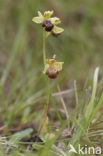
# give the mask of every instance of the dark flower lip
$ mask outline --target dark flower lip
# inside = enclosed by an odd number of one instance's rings
[[[46,72],[46,76],[47,74],[49,78],[54,79],[57,77],[58,73],[59,73],[55,67],[49,67]]]
[[[52,31],[52,30],[54,26],[51,22],[50,20],[45,20],[42,25],[42,27],[45,27],[45,30],[48,32]]]

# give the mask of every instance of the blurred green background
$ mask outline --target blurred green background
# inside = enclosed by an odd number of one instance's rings
[[[47,42],[47,49],[48,57],[51,58],[55,53],[57,56],[57,60],[64,61],[64,68],[58,79],[58,80],[63,88],[67,88],[72,86],[74,79],[77,80],[80,85],[83,85],[85,81],[88,76],[95,68],[97,66],[103,67],[103,1],[101,0],[40,0],[21,0],[23,1],[18,0],[12,1],[14,0],[0,0],[0,74],[2,83],[9,81],[10,82],[14,77],[19,67],[22,72],[22,76],[25,77],[26,74],[31,73],[31,76],[34,76],[32,71],[36,70],[40,73],[43,69],[42,64],[42,30],[41,26],[36,24],[32,22],[32,18],[37,15],[38,10],[42,12],[46,10],[54,10],[55,16],[61,17],[62,23],[62,27],[66,30],[57,38],[50,36]]]
[[[42,43],[42,27],[32,22],[32,18],[37,15],[38,10],[42,12],[49,10],[54,10],[54,16],[60,17],[62,21],[60,26],[64,28],[65,31],[58,37],[49,36],[46,43],[47,43],[46,47],[47,57],[50,58],[55,54],[57,55],[57,61],[64,61],[63,69],[58,76],[57,80],[50,80],[51,90],[52,93],[58,92],[57,86],[59,85],[61,91],[68,89],[74,88],[74,81],[76,79],[79,98],[79,106],[76,107],[77,115],[75,112],[75,117],[73,117],[73,123],[78,124],[80,122],[78,117],[78,123],[74,122],[77,117],[79,110],[81,113],[87,103],[86,98],[90,89],[90,93],[93,79],[93,72],[98,65],[100,68],[99,81],[102,77],[103,73],[102,68],[103,70],[103,0],[0,0],[0,127],[4,125],[9,126],[15,125],[20,128],[21,125],[27,124],[27,127],[32,127],[31,125],[36,124],[35,129],[38,130],[38,126],[41,121],[42,116],[43,107],[46,102],[46,89],[45,80],[43,72]],[[54,120],[54,126],[59,126],[57,119],[63,124],[65,113],[63,118],[61,116],[63,108],[62,103],[66,103],[68,109],[69,115],[74,108],[75,104],[75,98],[74,93],[68,94],[66,98],[64,98],[64,102],[59,96],[50,98],[49,110],[48,112],[49,116],[51,122],[52,128]],[[102,121],[102,108],[101,110],[100,118]],[[99,94],[96,100],[96,103],[99,99]],[[101,139],[97,139],[100,140],[100,145],[103,141]],[[97,92],[100,94],[101,89]],[[98,85],[102,86],[102,82]],[[97,102],[95,106],[98,107]],[[84,121],[84,114],[82,121]],[[91,105],[93,102],[91,99]],[[85,127],[83,131],[84,134]]]

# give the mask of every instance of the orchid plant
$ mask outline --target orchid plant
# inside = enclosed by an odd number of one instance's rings
[[[38,15],[37,17],[33,17],[32,21],[38,24],[41,24],[43,31],[43,56],[44,68],[43,72],[47,77],[46,81],[47,95],[47,101],[45,106],[44,107],[44,111],[43,116],[44,120],[43,123],[45,123],[44,126],[42,124],[41,128],[44,129],[45,129],[45,127],[48,123],[48,117],[47,115],[49,102],[50,100],[50,94],[49,79],[53,79],[57,78],[57,77],[59,73],[62,69],[62,66],[64,62],[60,62],[56,61],[56,55],[54,55],[51,59],[47,59],[46,56],[46,48],[45,50],[46,44],[45,46],[47,37],[51,34],[51,35],[56,36],[60,35],[64,30],[63,28],[56,26],[61,23],[61,20],[57,17],[52,17],[52,16],[54,12],[55,11],[45,11],[43,15],[40,11],[38,11]],[[44,133],[44,130],[43,131]]]

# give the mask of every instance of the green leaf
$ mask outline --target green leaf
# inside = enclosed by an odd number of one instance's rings
[[[25,137],[26,137],[32,133],[33,131],[33,129],[29,128],[28,129],[18,132],[13,135],[12,136],[10,140],[8,141],[8,145],[9,145],[7,149],[7,153],[9,151],[10,147],[10,146],[14,146],[14,147],[18,148],[18,145],[19,141]]]
[[[95,99],[96,91],[97,87],[97,83],[98,79],[99,68],[97,67],[94,74],[93,87],[92,95],[89,103],[87,108],[86,115],[87,125],[90,123],[92,118],[91,119],[93,110]]]
[[[33,129],[29,128],[28,129],[18,132],[12,136],[10,140],[11,142],[15,142],[19,141],[25,137],[29,135],[33,132]]]
[[[34,149],[38,150],[43,149],[44,146],[36,143],[34,143],[33,146]]]

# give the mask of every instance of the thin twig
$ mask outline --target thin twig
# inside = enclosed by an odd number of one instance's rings
[[[60,91],[56,93],[54,93],[51,95],[56,97],[57,96],[62,96],[68,94],[69,94],[75,91],[75,89],[73,87],[72,89],[64,90],[65,91]]]
[[[0,131],[4,131],[2,130],[4,129],[8,126],[5,125],[1,127],[0,126]]]

